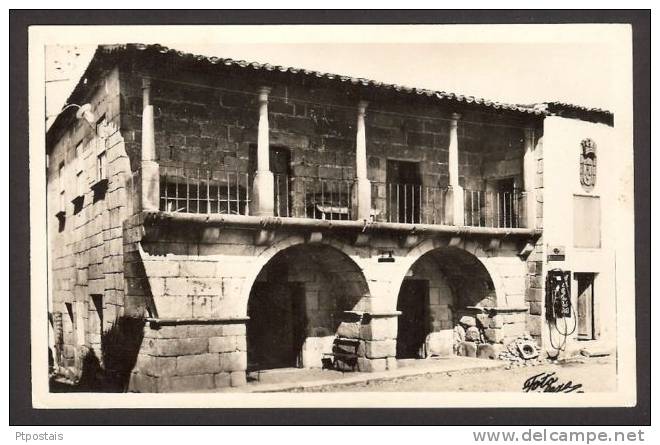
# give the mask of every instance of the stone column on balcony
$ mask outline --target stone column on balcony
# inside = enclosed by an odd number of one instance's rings
[[[523,163],[524,198],[525,212],[526,217],[524,223],[527,228],[536,228],[536,195],[535,191],[536,185],[536,159],[534,131],[532,128],[526,128],[524,141],[525,147]]]
[[[454,112],[451,117],[449,132],[448,166],[449,176],[449,186],[450,198],[448,211],[451,215],[450,220],[453,225],[464,225],[464,193],[463,188],[459,183],[459,165],[458,142],[458,122],[461,116]]]
[[[358,103],[356,146],[356,178],[354,188],[354,198],[356,201],[353,206],[355,209],[357,220],[369,220],[371,217],[371,184],[368,178],[367,165],[366,137],[365,130],[365,112],[368,104],[365,100]]]
[[[159,211],[160,190],[159,167],[157,160],[155,140],[154,119],[154,111],[151,102],[151,79],[145,77],[142,82],[143,100],[142,125],[141,154],[141,191],[140,198],[142,211]]]
[[[257,169],[254,177],[252,193],[252,214],[259,216],[274,216],[274,176],[270,169],[270,164],[268,108],[268,96],[271,88],[263,87],[259,89],[258,103],[259,101],[259,115],[257,145]]]

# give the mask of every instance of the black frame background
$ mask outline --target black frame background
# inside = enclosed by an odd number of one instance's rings
[[[10,176],[10,257],[8,310],[10,323],[10,376],[9,383],[10,408],[9,425],[291,425],[539,425],[651,425],[650,403],[650,221],[651,217],[650,186],[650,48],[651,14],[649,10],[257,10],[10,10],[10,142],[9,146]],[[55,25],[298,24],[453,24],[618,23],[631,24],[633,32],[635,215],[637,379],[637,406],[630,408],[544,408],[398,409],[310,409],[120,409],[104,410],[101,416],[98,410],[38,410],[31,407],[30,339],[30,270],[29,205],[28,141],[28,26],[33,25]]]

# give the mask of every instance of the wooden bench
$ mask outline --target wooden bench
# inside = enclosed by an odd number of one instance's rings
[[[353,371],[357,370],[358,360],[358,351],[360,343],[360,339],[336,338],[333,343],[333,349],[331,354],[323,354],[329,359],[331,355],[334,368],[343,371]]]

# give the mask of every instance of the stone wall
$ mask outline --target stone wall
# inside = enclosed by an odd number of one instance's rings
[[[531,252],[527,258],[527,263],[528,271],[526,279],[526,296],[525,300],[529,308],[526,320],[527,330],[537,343],[543,347],[543,334],[542,330],[545,323],[543,318],[545,313],[544,305],[545,299],[545,273],[544,269],[545,261],[545,255],[544,238],[542,235],[536,242]],[[536,194],[536,227],[540,229],[544,228],[543,219],[544,205],[543,156],[543,134],[536,134],[535,145],[535,156],[537,168],[536,173],[535,196]]]
[[[195,322],[172,325],[160,325],[155,322],[150,322],[145,326],[144,339],[131,378],[129,391],[148,392],[181,392],[197,390],[208,390],[221,387],[245,385],[246,358],[245,325],[241,323],[211,323]]]
[[[483,154],[481,166],[481,175],[484,180],[490,180],[509,177],[514,177],[519,188],[522,188],[522,161],[524,153],[524,128],[515,127],[480,126],[475,124],[467,124],[466,133],[475,135],[473,143],[480,147]]]
[[[198,380],[203,387],[245,383],[236,375],[227,379],[226,373],[244,372],[247,366],[249,342],[245,335],[252,286],[261,281],[296,283],[302,285],[305,304],[305,338],[300,350],[300,366],[320,367],[335,347],[344,348],[357,354],[357,361],[344,369],[370,372],[396,368],[397,306],[398,287],[411,267],[417,279],[430,278],[430,297],[433,332],[429,332],[427,349],[431,355],[446,355],[453,352],[454,328],[467,313],[472,314],[484,327],[484,344],[505,344],[525,331],[525,316],[515,304],[524,299],[526,265],[516,254],[518,249],[515,242],[503,242],[494,251],[488,240],[465,242],[449,249],[447,240],[424,241],[413,248],[402,246],[396,236],[374,234],[367,245],[354,245],[355,238],[341,232],[312,235],[304,230],[276,230],[271,243],[255,244],[257,231],[215,227],[213,223],[187,224],[185,232],[178,223],[141,213],[126,220],[124,232],[127,288],[126,312],[154,320],[145,327],[143,344],[131,388],[135,391],[177,391]],[[214,365],[202,366],[205,371],[186,374],[185,367],[178,366],[178,358],[191,356],[187,360],[210,361]],[[159,326],[168,327],[162,340],[173,347],[166,355],[153,349],[147,339],[160,338]],[[456,307],[455,293],[465,299],[460,305],[481,304],[485,310],[483,317]],[[163,357],[174,364],[165,373],[149,368]],[[391,250],[395,263],[378,263],[382,250]],[[189,341],[189,333],[197,327],[207,333]],[[210,349],[212,341],[230,345],[221,351]],[[492,358],[494,351],[483,349],[481,356]],[[223,336],[236,337],[224,340],[212,339]],[[423,256],[437,261],[418,261]],[[223,363],[231,363],[231,369],[225,369]],[[493,278],[491,285],[481,281]],[[338,345],[337,339],[349,341]],[[196,346],[187,349],[192,341]]]
[[[446,278],[442,272],[441,266],[437,264],[433,261],[431,256],[425,256],[415,263],[411,269],[411,275],[410,279],[416,279],[427,280],[429,284],[429,314],[431,318],[430,326],[433,333],[444,330],[450,330],[453,328],[454,308],[457,308],[461,304],[455,300],[454,294]]]
[[[131,374],[129,390],[140,392],[175,392],[245,384],[245,372],[247,361],[245,314],[239,315],[226,308],[234,304],[227,297],[240,278],[240,267],[227,271],[238,263],[222,262],[205,248],[207,238],[197,233],[163,231],[144,240],[144,214],[138,214],[124,221],[124,238],[125,272],[127,288],[126,313],[136,317],[146,317],[148,321],[144,328],[144,338],[138,351],[136,364]]]
[[[100,135],[94,130],[95,125],[82,120],[74,120],[48,153],[48,223],[52,273],[51,278],[52,312],[62,316],[63,345],[55,345],[61,366],[74,366],[80,370],[81,361],[86,354],[93,353],[102,363],[101,337],[123,313],[124,293],[122,244],[122,221],[126,216],[132,187],[130,168],[123,138],[118,128],[120,103],[119,80],[118,70],[113,70],[92,86],[88,101],[92,106],[91,110],[97,119],[105,118],[105,124],[98,127]],[[98,183],[97,158],[104,150],[108,185],[95,191],[93,186]],[[76,203],[71,202],[77,197]]]
[[[242,371],[244,376],[247,364],[246,330],[248,303],[246,295],[254,284],[261,281],[294,282],[303,285],[305,304],[305,339],[300,351],[300,364],[305,367],[321,367],[323,356],[332,352],[333,342],[338,334],[344,311],[365,309],[362,300],[369,290],[357,267],[336,250],[323,245],[307,244],[284,250],[264,264],[258,257],[269,246],[254,246],[252,232],[243,230],[222,230],[202,226],[183,232],[164,223],[151,229],[144,229],[144,214],[127,219],[125,226],[125,244],[127,295],[126,312],[155,320],[145,326],[145,342],[140,350],[138,365],[133,374],[131,389],[137,391],[182,391],[188,383],[204,379],[204,385],[227,386],[245,384],[237,376],[227,379],[215,374]],[[162,373],[157,368],[149,369],[163,357],[174,357],[178,359],[195,356],[195,360],[219,362],[221,366],[201,377],[197,371],[187,375],[182,367]],[[162,322],[189,326],[177,330],[172,327],[162,330],[166,335],[153,331]],[[161,343],[166,339],[171,348],[166,355],[151,347],[151,343]],[[189,334],[197,326],[200,332],[215,332],[202,339],[189,340]],[[236,349],[216,351],[211,345],[229,341]],[[225,336],[228,329],[233,339],[218,340],[211,337]],[[173,382],[171,388],[162,382],[164,377]],[[232,363],[229,370],[221,367],[228,360]],[[194,349],[188,349],[189,342],[194,341]],[[253,275],[252,281],[248,281],[248,275]]]
[[[523,122],[500,115],[486,115],[466,110],[445,110],[433,105],[383,95],[374,99],[368,108],[365,122],[368,159],[368,177],[373,182],[372,199],[376,220],[387,221],[387,198],[386,181],[388,159],[419,163],[419,177],[423,187],[437,190],[438,195],[421,196],[427,220],[432,221],[430,206],[442,207],[441,191],[448,186],[448,164],[449,122],[451,111],[463,112],[459,125],[459,183],[469,191],[486,191],[490,180],[514,176],[520,185]],[[250,76],[225,75],[220,84],[215,77],[178,72],[172,75],[165,72],[152,80],[152,101],[155,111],[155,135],[158,158],[162,173],[184,168],[199,169],[202,177],[211,171],[250,174],[255,168],[254,150],[257,140],[258,106],[256,93],[262,82]],[[271,90],[268,103],[271,146],[289,149],[290,161],[287,174],[299,180],[291,182],[293,213],[303,213],[299,198],[301,181],[323,181],[345,195],[355,177],[355,144],[358,95],[349,90],[269,80]],[[134,169],[138,169],[142,105],[141,78],[126,73],[122,78],[122,127]],[[496,125],[483,125],[486,120]],[[436,215],[435,222],[440,223],[440,217]]]

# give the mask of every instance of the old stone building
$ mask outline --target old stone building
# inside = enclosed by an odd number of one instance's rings
[[[546,354],[571,354],[588,341],[614,341],[616,320],[610,308],[614,303],[612,246],[599,234],[611,208],[595,172],[611,163],[613,116],[608,112],[558,103],[519,106],[317,72],[186,54],[155,45],[101,46],[47,135],[51,346],[58,367],[81,376],[90,365],[124,382],[127,390],[145,392],[204,390],[246,384],[246,372],[277,368],[334,366],[345,370],[378,371],[396,368],[398,359],[458,355],[495,359],[507,344],[528,332]],[[567,272],[572,297],[574,332],[558,332],[546,308],[546,274],[557,267]]]

